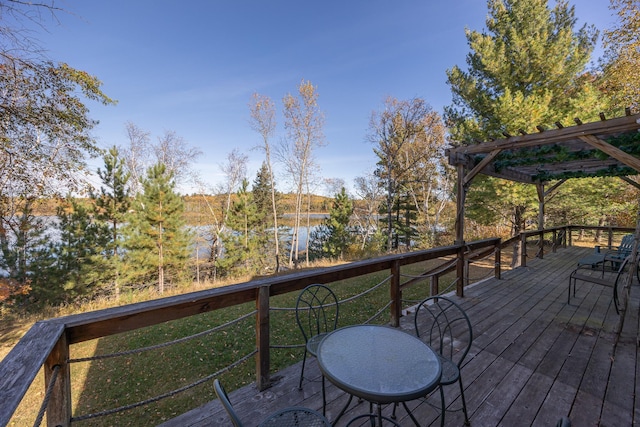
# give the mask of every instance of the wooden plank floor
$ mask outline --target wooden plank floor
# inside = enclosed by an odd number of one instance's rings
[[[640,421],[640,407],[635,398],[639,391],[637,355],[638,315],[640,289],[634,282],[622,333],[617,341],[615,331],[619,320],[612,303],[612,289],[587,283],[578,284],[576,296],[567,304],[568,277],[577,260],[589,252],[584,248],[567,248],[546,256],[543,260],[531,259],[526,267],[503,273],[502,281],[491,279],[467,288],[463,299],[454,297],[466,310],[473,324],[474,344],[462,370],[468,409],[472,426],[554,426],[560,417],[569,416],[574,426],[631,426]],[[304,383],[302,391],[297,388],[300,365],[294,365],[274,375],[275,385],[261,393],[252,385],[230,393],[230,398],[247,426],[257,425],[267,414],[287,406],[300,405],[322,410],[320,374],[315,360],[311,359],[307,369],[311,380]],[[231,425],[226,415],[216,400],[167,422],[164,427]],[[440,425],[438,393],[428,399],[410,402],[409,406],[423,426]],[[334,420],[347,399],[344,393],[327,382],[328,418]],[[335,426],[342,426],[355,415],[368,412],[369,406],[367,402],[355,402]],[[445,388],[447,401],[452,409],[460,407],[459,389],[454,385]],[[463,426],[462,411],[447,413],[446,426]],[[397,412],[399,423],[403,426],[414,425],[401,406]],[[412,317],[404,316],[401,328],[413,333]],[[392,411],[390,406],[384,408],[384,414]]]

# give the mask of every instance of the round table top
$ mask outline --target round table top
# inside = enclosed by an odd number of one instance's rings
[[[437,386],[441,375],[441,366],[438,356],[429,346],[415,337],[400,330],[384,326],[368,325],[354,325],[335,330],[326,336],[319,345],[317,356],[319,366],[325,377],[338,387],[351,394],[376,403],[387,403],[407,401],[425,396]]]

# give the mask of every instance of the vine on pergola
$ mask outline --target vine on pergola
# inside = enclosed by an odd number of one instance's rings
[[[496,172],[515,167],[539,165],[539,172],[531,177],[538,182],[571,178],[634,175],[638,173],[632,168],[625,166],[610,165],[594,171],[552,171],[544,170],[544,165],[550,165],[576,161],[593,160],[608,160],[609,155],[597,149],[570,150],[566,145],[552,144],[540,147],[515,150],[505,150],[496,157],[493,164]],[[640,156],[640,133],[636,132],[612,137],[606,139],[607,143],[631,155]],[[477,165],[485,156],[475,156],[474,160]]]

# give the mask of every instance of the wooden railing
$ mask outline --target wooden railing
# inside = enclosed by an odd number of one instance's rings
[[[457,260],[420,274],[419,280],[430,279],[432,295],[439,292],[438,278],[454,269],[457,273],[456,293],[462,295],[464,290],[466,263],[493,253],[495,257],[495,277],[500,278],[500,250],[514,240],[502,242],[498,237],[464,244],[440,247],[422,251],[393,255],[310,271],[298,272],[287,275],[260,279],[228,286],[97,311],[37,322],[10,352],[0,364],[0,426],[8,423],[40,369],[44,367],[46,391],[42,410],[46,409],[47,424],[51,426],[69,426],[72,414],[69,357],[69,347],[74,344],[162,323],[253,301],[256,308],[255,322],[256,344],[256,384],[261,389],[268,387],[270,380],[270,333],[269,310],[271,297],[297,291],[313,283],[329,283],[390,269],[389,293],[391,300],[389,308],[389,324],[398,327],[401,314],[402,291],[417,282],[415,278],[401,283],[400,267],[420,262],[454,256]],[[522,264],[526,265],[526,240],[536,236],[540,242],[539,258],[543,256],[544,236],[551,233],[555,242],[559,235],[568,236],[571,243],[571,231],[582,227],[571,226],[524,233],[520,237],[523,248]],[[611,234],[615,231],[626,231],[631,229],[602,228]]]

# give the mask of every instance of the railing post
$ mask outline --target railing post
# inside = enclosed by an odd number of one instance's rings
[[[495,247],[494,252],[494,277],[497,279],[501,279],[501,240],[499,240]]]
[[[465,250],[466,246],[463,244],[461,244],[458,249],[457,257],[456,272],[457,279],[456,286],[456,294],[460,297],[464,297],[464,283],[466,279],[465,276]]]
[[[51,393],[46,411],[48,426],[56,426],[66,427],[70,426],[72,414],[70,369],[67,361],[69,358],[69,349],[66,332],[62,334],[46,360],[44,365],[45,381],[45,389],[53,378],[54,367],[59,367]]]
[[[270,304],[269,297],[270,290],[269,286],[262,286],[258,288],[256,303],[256,344],[258,351],[256,358],[256,385],[260,391],[264,390],[270,386],[270,312],[269,308]]]
[[[390,322],[391,326],[395,327],[399,327],[400,323],[401,311],[402,306],[401,299],[402,296],[400,288],[400,265],[398,260],[392,262],[391,270],[390,297],[391,301],[390,310]]]
[[[573,246],[572,241],[572,234],[573,228],[569,226],[567,231],[568,237],[568,243],[569,247]]]
[[[526,265],[527,252],[526,241],[526,235],[525,233],[521,233],[521,251],[520,258],[521,256],[520,263],[520,267],[525,267]]]
[[[613,231],[612,227],[609,227],[608,230],[608,248],[611,248],[613,245]]]
[[[439,294],[439,274],[435,274],[430,277],[430,296],[434,296]]]
[[[469,286],[470,278],[470,266],[471,262],[469,259],[465,259],[464,262],[464,276],[465,280],[464,281],[464,285],[465,287]]]

